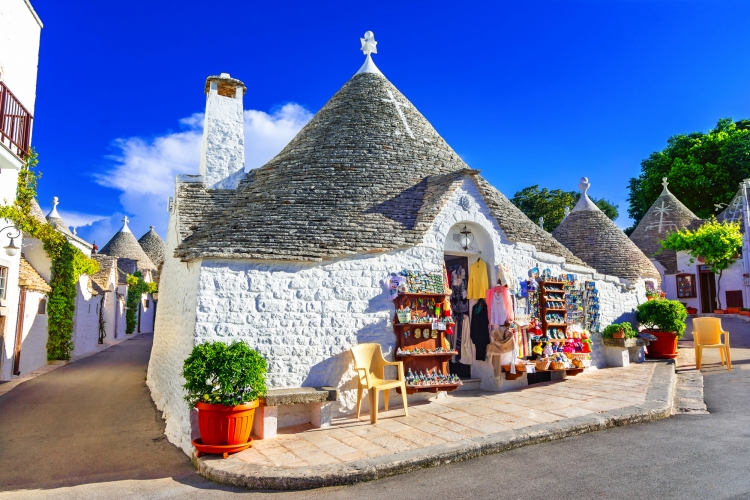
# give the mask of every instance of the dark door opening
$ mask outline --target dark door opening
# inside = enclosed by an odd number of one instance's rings
[[[453,256],[445,255],[445,262],[446,268],[450,276],[455,271],[464,270],[465,278],[464,284],[468,282],[469,265],[467,257],[459,256]],[[463,321],[468,321],[470,316],[466,315],[464,319],[460,319],[461,313],[460,308],[456,302],[457,296],[454,288],[454,294],[451,298],[451,304],[453,317],[457,324],[454,332],[454,336],[459,336],[461,328],[463,327]],[[451,361],[449,363],[449,372],[458,376],[462,379],[471,379],[471,366]],[[468,301],[466,301],[467,307],[468,314]]]
[[[715,274],[708,270],[704,270],[705,265],[700,267],[700,283],[701,305],[701,313],[712,313],[716,308],[716,291]]]

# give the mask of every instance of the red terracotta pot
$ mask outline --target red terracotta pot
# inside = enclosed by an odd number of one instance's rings
[[[721,309],[716,309],[718,310],[713,310],[714,314],[725,314],[726,312],[725,310]]]
[[[741,315],[750,317],[750,311],[740,311],[739,315],[740,314]]]
[[[625,334],[624,331],[621,330],[614,333],[613,336],[614,339],[623,339],[625,338]]]
[[[740,314],[740,308],[738,307],[728,307],[726,308],[727,314]]]
[[[678,341],[678,337],[676,333],[672,332],[667,332],[647,330],[647,332],[657,337],[657,341],[651,341],[648,347],[648,352],[647,356],[650,358],[663,359],[673,359],[677,357]]]
[[[199,427],[202,443],[206,445],[233,445],[244,444],[249,441],[253,425],[255,409],[259,406],[258,400],[232,407],[202,403],[197,403]]]

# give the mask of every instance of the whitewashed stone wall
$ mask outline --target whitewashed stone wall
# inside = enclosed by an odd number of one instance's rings
[[[98,313],[99,297],[90,292],[88,286],[88,282],[90,278],[86,275],[82,275],[79,279],[77,286],[77,295],[75,303],[74,330],[72,338],[74,346],[72,356],[80,356],[97,350],[98,342]]]
[[[207,259],[189,265],[168,257],[161,279],[160,303],[157,315],[155,342],[149,369],[149,384],[157,406],[165,412],[168,438],[189,452],[190,419],[187,407],[181,399],[181,366],[195,342],[244,340],[268,359],[268,385],[272,388],[333,385],[341,390],[341,397],[333,412],[352,413],[356,400],[356,381],[349,349],[358,343],[373,342],[381,344],[384,354],[392,360],[395,338],[391,323],[394,312],[392,301],[388,300],[386,284],[390,273],[405,269],[436,272],[441,270],[445,253],[481,256],[491,267],[491,278],[495,280],[495,265],[507,262],[518,277],[525,277],[531,267],[550,268],[553,273],[577,273],[583,279],[596,278],[600,292],[603,321],[610,321],[628,315],[637,304],[645,300],[645,288],[641,282],[634,290],[628,290],[617,278],[595,275],[592,269],[564,264],[563,258],[536,251],[532,245],[510,243],[490,214],[473,181],[467,179],[448,201],[420,246],[373,255],[366,254],[323,263],[289,263]],[[470,252],[463,252],[452,237],[466,223],[475,234],[475,243]],[[174,235],[170,232],[167,255],[172,255]],[[607,364],[603,357],[595,355],[595,362],[600,366]],[[291,421],[300,418],[292,412],[284,418]],[[478,366],[477,373],[492,373]]]
[[[4,71],[4,81],[30,113],[34,113],[39,48],[40,42],[41,22],[28,3],[23,0],[3,0],[0,4],[0,63]]]
[[[226,97],[218,94],[216,81],[212,81],[207,95],[199,174],[203,176],[207,188],[234,189],[244,175],[245,158],[244,153],[244,131],[243,90],[241,86],[237,88],[235,97]]]
[[[177,243],[176,214],[173,213],[170,219],[166,243],[166,259],[162,271],[153,345],[147,373],[147,383],[156,407],[161,410],[166,421],[165,433],[170,442],[179,446],[189,455],[191,451],[191,434],[190,413],[187,405],[182,398],[184,393],[182,387],[184,380],[181,375],[183,362],[189,355],[196,342],[195,331],[198,285],[200,274],[200,261],[188,263],[182,262],[172,256]]]
[[[696,281],[696,298],[678,298],[676,287],[676,275],[666,275],[662,288],[667,294],[667,298],[680,301],[690,307],[695,307],[700,314],[702,312],[700,282],[700,274],[699,267],[702,263],[693,260],[690,255],[684,252],[677,252],[677,266],[679,273],[688,273],[693,274]],[[739,259],[723,272],[719,291],[718,276],[718,272],[715,276],[715,280],[720,296],[721,304],[724,309],[727,305],[726,298],[726,291],[737,290],[743,290],[743,300],[746,305],[750,303],[750,297],[746,296],[743,273],[744,273],[744,263],[742,259]]]
[[[155,306],[150,294],[146,294],[146,298],[141,300],[142,305],[140,311],[140,322],[139,329],[140,333],[149,333],[153,332]]]
[[[45,299],[47,295],[34,291],[27,291],[22,336],[22,349],[19,367],[21,375],[28,373],[41,367],[47,365],[47,351],[46,346],[48,337],[47,330],[47,317],[46,310],[44,314],[38,314],[40,300]]]

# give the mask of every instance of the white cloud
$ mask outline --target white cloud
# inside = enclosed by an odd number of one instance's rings
[[[198,173],[203,121],[203,113],[196,113],[180,121],[181,131],[162,135],[151,139],[136,137],[118,139],[113,143],[118,153],[108,158],[115,163],[106,173],[94,176],[99,184],[122,191],[120,201],[124,211],[132,218],[131,228],[137,237],[146,232],[149,225],[154,225],[161,236],[165,239],[168,220],[167,199],[174,193],[174,180],[176,175]],[[312,117],[312,113],[296,103],[289,103],[269,113],[256,110],[244,110],[246,170],[262,166],[280,151]],[[122,215],[118,213],[110,217],[106,225],[102,219],[84,230],[89,241],[94,232],[100,234],[103,229],[117,231]]]

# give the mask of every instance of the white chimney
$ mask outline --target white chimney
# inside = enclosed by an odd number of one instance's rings
[[[246,89],[242,81],[230,77],[229,73],[223,73],[219,76],[211,76],[206,79],[205,90],[207,95],[199,172],[203,177],[207,189],[234,189],[244,176],[245,157],[244,150],[243,96]]]

